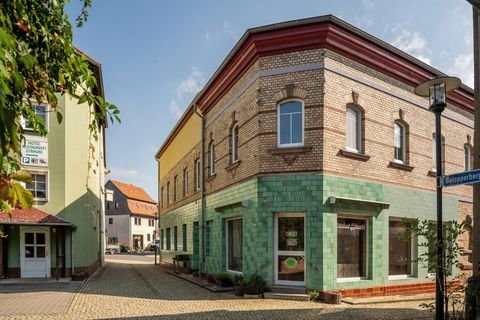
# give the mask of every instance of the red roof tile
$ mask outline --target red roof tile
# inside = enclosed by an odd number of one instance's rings
[[[137,201],[133,200],[127,199],[127,204],[129,209],[131,213],[136,214],[144,215],[148,216],[155,217],[157,212],[157,206],[154,204]]]
[[[65,220],[41,210],[36,208],[26,208],[22,209],[16,209],[12,210],[11,215],[5,212],[0,212],[0,224],[4,223],[15,224],[41,224],[54,225],[58,224],[63,225],[72,225],[71,223]]]
[[[116,186],[127,198],[156,204],[156,201],[151,198],[142,188],[135,186],[131,184],[128,184],[113,180],[109,181]]]

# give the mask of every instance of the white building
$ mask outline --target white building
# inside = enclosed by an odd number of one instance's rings
[[[156,234],[157,226],[157,204],[142,188],[132,185],[113,180],[109,180],[106,184],[106,189],[113,191],[113,196],[110,201],[106,201],[105,220],[107,245],[125,245],[132,249],[146,249],[149,243],[153,242]]]

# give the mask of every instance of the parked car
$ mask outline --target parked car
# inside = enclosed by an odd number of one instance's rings
[[[145,250],[154,251],[155,251],[155,247],[158,251],[159,247],[159,240],[155,240],[155,241],[150,243],[146,246]]]
[[[105,249],[105,254],[113,254],[120,253],[121,251],[120,246],[118,245],[107,245],[107,247]]]

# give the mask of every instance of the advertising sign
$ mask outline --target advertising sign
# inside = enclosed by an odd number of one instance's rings
[[[25,140],[22,144],[21,149],[22,156],[21,160],[21,164],[27,166],[48,166],[48,142],[46,137],[30,136],[26,136]]]

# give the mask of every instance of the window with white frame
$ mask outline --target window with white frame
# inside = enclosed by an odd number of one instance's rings
[[[469,171],[472,170],[473,166],[473,153],[472,148],[470,145],[466,144],[464,146],[464,169],[465,171]]]
[[[188,196],[189,179],[188,174],[188,168],[184,168],[183,173],[183,195],[184,197]]]
[[[412,274],[412,262],[413,264],[412,255],[413,246],[412,244],[413,240],[408,233],[408,228],[406,224],[400,220],[390,219],[389,224],[389,275],[395,277],[406,277]]]
[[[291,100],[279,104],[277,112],[277,135],[278,147],[303,146],[304,140],[304,106],[303,102],[295,100]]]
[[[238,137],[239,129],[238,124],[236,124],[231,128],[230,141],[230,164],[234,163],[239,160],[238,159]]]
[[[194,176],[195,184],[195,191],[200,190],[201,174],[201,164],[200,159],[196,159],[195,162],[195,168],[194,172],[195,178]]]
[[[231,219],[225,221],[226,251],[227,271],[242,272],[243,260],[243,218],[235,218]]]
[[[44,105],[35,105],[31,107],[33,108],[32,109],[35,114],[36,117],[42,119],[46,127],[47,125],[47,107]],[[29,120],[25,118],[23,126],[25,130],[34,130],[33,125]]]
[[[437,134],[433,133],[432,138],[432,171],[436,173],[436,135]],[[443,158],[442,165],[442,171],[445,171],[444,165],[445,157],[445,149],[444,142],[445,144],[445,139],[442,135],[441,140],[441,146],[442,160]]]
[[[48,179],[48,174],[46,173],[39,173],[31,172],[31,176],[32,178],[31,182],[27,182],[25,185],[25,189],[31,192],[33,196],[34,199],[37,200],[46,201],[48,198],[48,183],[47,185]]]
[[[209,176],[211,176],[215,175],[215,145],[212,141],[209,145],[208,153],[209,165]]]
[[[346,113],[346,150],[352,152],[361,153],[363,152],[362,147],[362,115],[361,111],[357,108],[353,106],[348,106]]]
[[[150,234],[147,234],[147,241],[150,242]]]
[[[407,132],[405,124],[402,123],[398,121],[397,120],[394,124],[394,161],[398,163],[406,164],[407,163],[406,159],[407,151]]]
[[[367,219],[356,218],[338,217],[337,222],[337,278],[344,279],[359,279],[367,277],[367,255],[368,251],[367,244]]]

